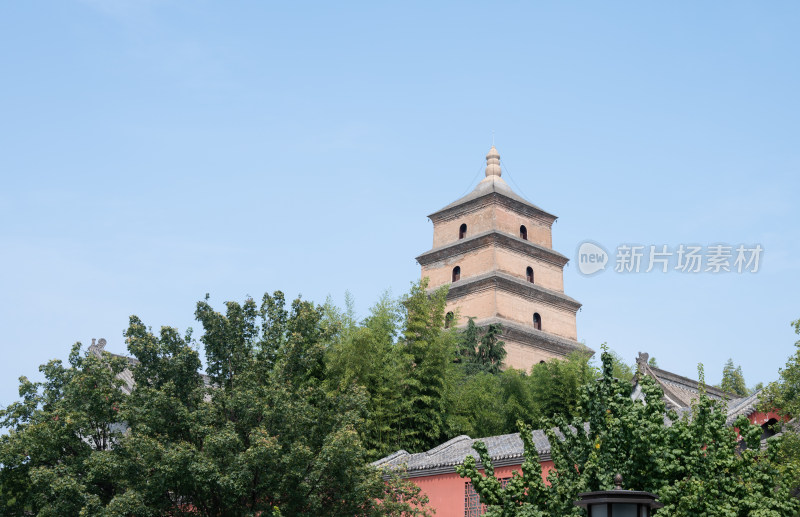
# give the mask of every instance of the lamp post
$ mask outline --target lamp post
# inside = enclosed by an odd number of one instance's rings
[[[579,493],[580,500],[573,503],[588,510],[588,517],[650,517],[652,509],[660,508],[664,505],[656,501],[657,495],[647,492],[622,490],[622,476],[618,474],[613,478],[616,486],[614,490]]]

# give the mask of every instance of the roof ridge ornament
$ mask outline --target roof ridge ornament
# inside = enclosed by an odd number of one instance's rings
[[[496,149],[494,145],[492,145],[491,148],[486,156],[487,165],[485,171],[486,177],[495,176],[500,177],[502,173],[500,165],[500,156]]]
[[[90,351],[101,353],[103,352],[107,342],[105,338],[100,338],[98,342],[95,338],[92,338],[92,343],[89,348],[89,352]]]

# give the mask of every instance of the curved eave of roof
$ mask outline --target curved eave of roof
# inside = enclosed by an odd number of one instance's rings
[[[492,317],[475,320],[475,324],[480,327],[484,327],[493,324],[502,324],[502,335],[509,339],[524,343],[535,343],[537,347],[546,349],[553,352],[566,355],[573,352],[579,352],[594,355],[595,351],[582,343],[540,330],[495,316],[496,317]]]
[[[508,434],[475,439],[462,435],[452,439],[428,451],[412,454],[400,450],[371,464],[378,468],[403,468],[406,477],[421,477],[454,472],[456,466],[462,464],[469,454],[477,458],[477,453],[472,447],[475,442],[482,441],[487,447],[490,456],[495,467],[521,464],[524,458],[524,449],[522,441],[518,433]],[[550,460],[550,445],[544,432],[536,429],[533,433],[533,440],[541,461]],[[483,468],[479,461],[478,468]]]
[[[370,463],[371,466],[376,467],[387,467],[398,466],[406,463],[408,458],[412,455],[406,451],[401,449],[385,457]]]
[[[687,414],[691,415],[691,402],[699,396],[700,389],[699,382],[650,365],[640,361],[638,365],[639,370],[656,381],[662,389],[668,408],[676,410],[680,415]],[[727,411],[726,424],[731,426],[740,415],[748,417],[758,411],[762,389],[746,397],[738,397],[734,394],[711,386],[705,386],[706,395],[715,400],[727,401]],[[645,399],[637,382],[634,387],[633,398]],[[689,399],[684,400],[677,391],[682,391]]]
[[[730,401],[728,407],[728,413],[726,421],[726,424],[732,425],[738,417],[742,415],[748,417],[757,411],[758,406],[760,402],[760,395],[763,390],[759,390],[750,396]]]
[[[420,265],[425,265],[451,257],[451,256],[494,244],[536,257],[561,267],[569,262],[569,258],[554,250],[517,236],[508,234],[494,229],[482,232],[430,250],[415,258]]]
[[[496,194],[507,198],[514,202],[521,204],[545,217],[554,220],[558,218],[554,215],[549,213],[515,193],[501,177],[493,175],[485,178],[479,183],[473,191],[428,216],[432,220],[447,213],[452,210],[489,195]]]
[[[700,389],[699,382],[695,380],[655,367],[649,365],[645,365],[646,369],[654,375],[650,375],[660,381],[672,383],[676,386],[685,390],[698,394]],[[715,387],[706,385],[705,388],[706,394],[716,399],[724,399],[731,400],[739,398],[735,394],[729,393]]]
[[[494,287],[498,287],[507,291],[532,299],[540,300],[551,304],[569,309],[576,312],[582,306],[580,302],[562,292],[551,290],[500,271],[493,271],[482,274],[463,278],[450,284],[448,295],[448,300],[453,300],[479,290]],[[429,290],[435,291],[436,287]]]

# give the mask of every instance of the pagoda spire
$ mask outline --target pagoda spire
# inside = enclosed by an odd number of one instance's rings
[[[495,176],[500,177],[502,173],[500,165],[500,156],[496,149],[494,145],[492,145],[491,148],[486,156],[487,165],[485,171],[486,177]]]

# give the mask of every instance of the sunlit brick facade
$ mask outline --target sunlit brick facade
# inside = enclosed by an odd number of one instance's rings
[[[433,224],[433,248],[417,258],[422,270],[422,277],[429,277],[429,288],[434,289],[450,284],[446,311],[457,314],[456,325],[463,326],[471,316],[479,326],[501,322],[507,355],[504,365],[529,371],[532,365],[551,358],[562,358],[574,350],[591,351],[577,341],[576,315],[581,303],[564,294],[563,269],[569,259],[552,249],[552,225],[556,218],[513,192],[501,176],[500,157],[493,145],[487,156],[486,176],[471,193],[429,216]]]

